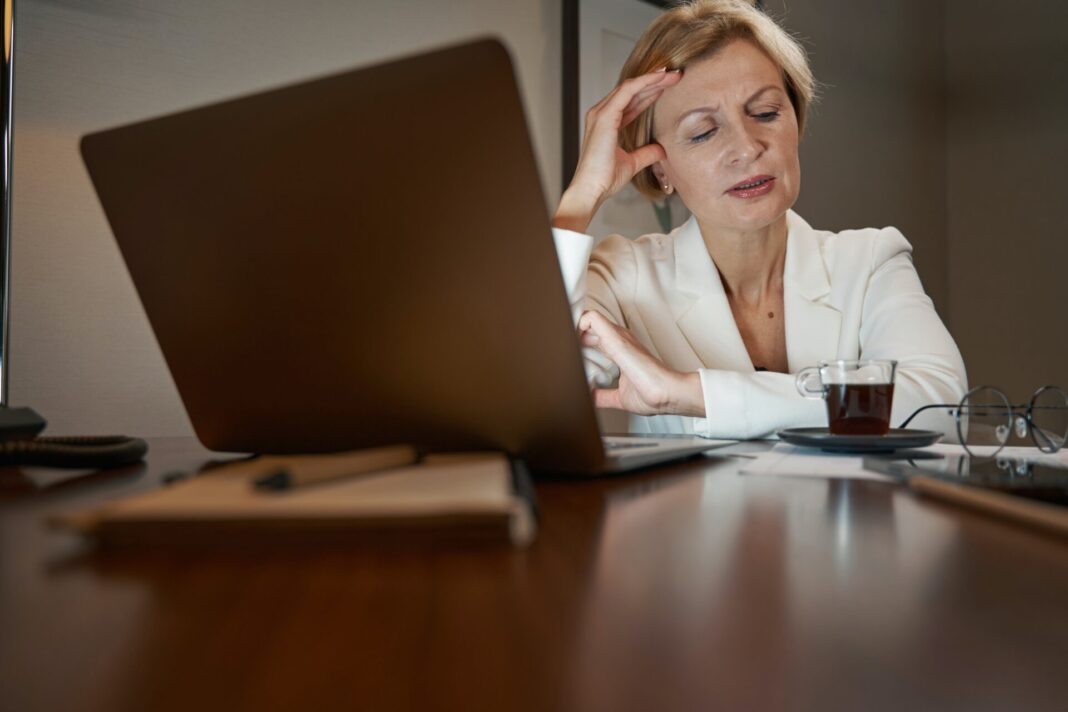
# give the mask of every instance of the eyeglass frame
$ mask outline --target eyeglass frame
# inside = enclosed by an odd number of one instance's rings
[[[973,395],[986,389],[996,392],[1004,399],[1007,409],[1007,418],[1010,428],[1014,429],[1019,437],[1026,437],[1022,430],[1025,426],[1036,448],[1045,453],[1052,454],[1064,448],[1064,443],[1051,442],[1053,449],[1048,450],[1039,444],[1036,432],[1045,432],[1034,424],[1033,412],[1037,398],[1048,390],[1055,390],[1065,394],[1068,402],[1068,394],[1060,386],[1047,384],[1035,390],[1026,406],[1012,403],[1004,391],[994,386],[981,385],[970,389],[957,404],[930,404],[922,406],[916,410],[898,426],[903,429],[918,415],[925,410],[940,408],[950,408],[954,418],[959,442],[969,451],[961,427],[961,413],[965,408],[965,402]],[[989,454],[991,458],[1003,449],[1008,440],[1007,436],[1005,442],[1000,443],[995,451]],[[1025,411],[1022,416],[1019,411]]]

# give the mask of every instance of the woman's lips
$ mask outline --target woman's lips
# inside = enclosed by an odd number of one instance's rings
[[[774,186],[774,177],[766,175],[758,175],[747,179],[741,182],[727,191],[729,195],[745,199],[761,196],[766,194],[772,190]]]

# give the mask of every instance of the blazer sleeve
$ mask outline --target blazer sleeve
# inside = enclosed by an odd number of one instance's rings
[[[968,389],[965,367],[957,345],[936,312],[932,301],[924,291],[911,259],[911,245],[897,229],[889,228],[882,232],[875,245],[872,274],[865,298],[860,331],[861,358],[898,360],[892,418],[896,426],[921,406],[936,403],[958,403]]]
[[[613,236],[605,240],[595,253],[596,242],[592,236],[554,227],[552,231],[562,276],[570,305],[573,322],[576,326],[583,312],[592,309],[600,312],[615,324],[626,327],[626,323],[616,289],[625,289],[617,278],[617,271],[633,273],[633,256],[624,237]],[[590,348],[583,348],[585,367],[588,383],[600,387],[609,387],[619,378],[618,367],[600,351]],[[617,261],[625,263],[629,257],[631,269],[617,270]]]
[[[966,390],[966,374],[959,350],[924,291],[911,259],[911,246],[898,230],[890,228],[878,232],[873,240],[869,280],[864,291],[859,340],[859,358],[864,359],[893,359],[898,361],[891,425],[897,426],[915,410],[925,404],[958,402]],[[695,419],[694,430],[698,435],[717,438],[756,438],[768,436],[785,427],[826,425],[826,411],[822,401],[804,398],[796,391],[794,375],[762,372],[748,373],[703,369],[700,374],[707,417]],[[930,417],[909,425],[951,432],[953,427],[951,418],[933,412]]]

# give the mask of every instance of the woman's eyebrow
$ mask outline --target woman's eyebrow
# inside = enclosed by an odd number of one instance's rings
[[[765,93],[772,90],[776,90],[782,92],[782,87],[773,84],[765,86],[753,93],[746,102],[746,106],[751,103]]]
[[[675,130],[688,118],[696,114],[701,114],[714,113],[718,108],[718,106],[705,106],[690,110],[681,115],[674,123]],[[748,105],[765,93],[771,90],[783,91],[780,86],[772,84],[773,85],[767,85],[757,90],[746,100],[745,105]]]
[[[688,117],[698,114],[702,114],[713,113],[718,110],[718,106],[706,106],[704,107],[699,107],[686,112],[677,119],[674,123],[674,128],[677,129]]]

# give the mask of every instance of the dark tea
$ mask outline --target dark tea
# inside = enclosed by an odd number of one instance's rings
[[[894,386],[892,382],[881,384],[830,384],[826,386],[826,401],[830,430],[832,434],[845,435],[885,435],[889,430]]]

